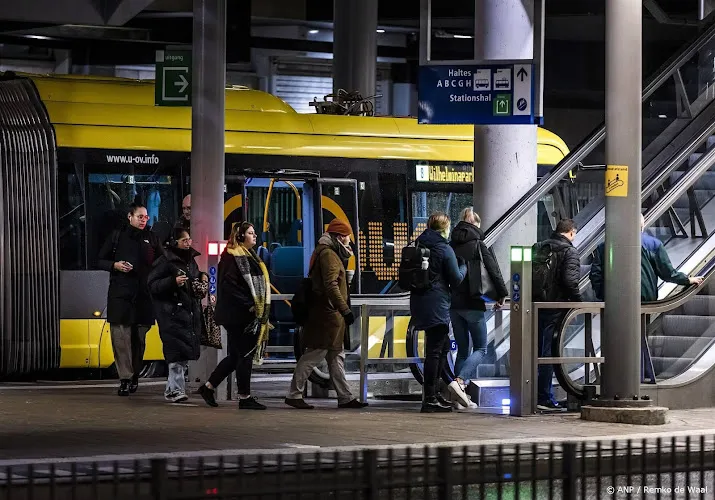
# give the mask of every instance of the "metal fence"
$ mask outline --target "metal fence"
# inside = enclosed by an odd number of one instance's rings
[[[2,466],[0,477],[0,499],[154,499],[161,500],[198,499],[387,499],[391,500],[506,499],[715,498],[715,438],[711,436],[688,436],[631,441],[597,441],[445,447],[386,447],[378,449],[323,451],[308,453],[283,450],[263,454],[158,456],[151,458],[128,457],[110,461],[63,460],[59,461],[23,462]]]

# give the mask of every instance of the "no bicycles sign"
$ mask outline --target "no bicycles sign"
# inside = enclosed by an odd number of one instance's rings
[[[605,195],[615,197],[627,197],[628,191],[628,166],[624,165],[607,165],[605,180]]]

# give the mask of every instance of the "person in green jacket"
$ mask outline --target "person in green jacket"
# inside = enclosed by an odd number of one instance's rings
[[[663,243],[658,239],[644,232],[645,228],[645,223],[643,215],[641,215],[641,302],[650,302],[658,300],[658,279],[684,286],[694,284],[698,285],[702,283],[703,277],[691,277],[674,269]],[[596,298],[601,302],[604,298],[604,285],[603,265],[605,249],[605,244],[601,243],[596,249],[590,273],[590,281]]]

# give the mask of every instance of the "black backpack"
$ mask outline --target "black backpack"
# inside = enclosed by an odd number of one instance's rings
[[[319,258],[319,254],[318,254],[309,270],[308,276],[302,279],[290,303],[291,311],[295,322],[300,326],[304,326],[308,319],[310,307],[314,298],[314,293],[312,285],[312,279],[310,276]]]
[[[398,285],[405,291],[421,293],[431,289],[434,282],[438,277],[430,269],[422,270],[422,262],[425,257],[429,262],[430,254],[430,249],[416,241],[402,249],[398,278]]]
[[[534,301],[543,302],[554,301],[556,297],[556,281],[558,273],[558,252],[555,251],[550,243],[543,242],[532,245],[532,297]]]

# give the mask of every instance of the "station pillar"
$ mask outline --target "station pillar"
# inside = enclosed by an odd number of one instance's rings
[[[197,259],[201,271],[207,271],[208,242],[224,239],[224,230],[225,136],[226,24],[226,0],[193,0],[193,40],[192,115],[191,183],[192,207],[191,232],[193,247],[202,253]],[[192,380],[204,383],[218,361],[218,351],[212,348],[202,348],[201,358],[190,366],[189,375]]]
[[[489,228],[519,200],[537,181],[537,127],[533,125],[476,125],[474,129],[474,209],[481,216],[483,229]],[[531,60],[534,55],[534,0],[483,0],[475,2],[475,59],[488,60]],[[511,245],[529,245],[535,242],[537,234],[537,211],[535,207],[516,223],[495,243],[493,247],[501,269],[509,269],[509,253]]]
[[[607,127],[606,146],[607,172],[605,182],[606,199],[605,272],[605,309],[601,343],[605,362],[603,367],[601,394],[604,399],[631,399],[640,395],[640,365],[641,333],[640,328],[641,238],[640,233],[641,191],[642,67],[642,5],[628,0],[606,0],[606,123]]]
[[[377,0],[334,0],[333,68],[333,92],[343,89],[349,92],[358,91],[365,98],[375,95],[376,83],[377,35],[378,4]]]

